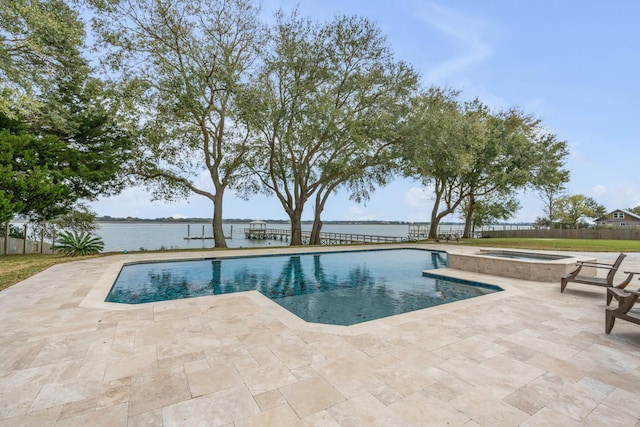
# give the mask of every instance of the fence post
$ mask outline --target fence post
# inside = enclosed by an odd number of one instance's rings
[[[5,225],[5,230],[4,249],[4,254],[7,255],[8,253],[9,232],[10,227],[9,225],[9,221],[7,221]]]
[[[25,222],[24,226],[23,237],[23,254],[26,254],[27,240],[27,225]]]

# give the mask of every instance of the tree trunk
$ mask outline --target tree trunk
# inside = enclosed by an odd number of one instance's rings
[[[291,241],[290,246],[300,246],[303,244],[302,239],[301,220],[302,210],[297,208],[292,211],[290,215],[291,225]]]
[[[555,219],[553,215],[553,198],[551,197],[549,197],[548,204],[548,211],[549,225],[549,229],[553,229],[554,227],[554,219]]]
[[[4,249],[3,253],[4,255],[8,255],[9,240],[10,229],[10,225],[9,220],[5,223],[4,240]],[[24,238],[26,242],[26,231]]]
[[[439,226],[439,224],[441,217],[438,216],[436,212],[432,212],[431,221],[429,232],[429,239],[434,239],[434,240],[438,239],[438,235],[437,231]]]
[[[472,194],[469,199],[469,203],[465,215],[465,225],[463,233],[463,237],[469,238],[472,232],[473,216],[476,202],[475,198]]]
[[[314,214],[314,220],[311,232],[310,239],[310,245],[318,245],[322,244],[321,242],[320,235],[323,224],[321,220],[321,214],[324,209],[325,203],[330,192],[329,190],[322,198],[319,191],[316,197],[316,202]]]
[[[318,245],[322,244],[321,242],[320,235],[323,224],[320,218],[320,214],[316,213],[315,215],[310,238],[310,245]]]
[[[452,196],[451,193],[452,190],[446,188],[446,182],[439,185],[436,181],[436,197],[431,215],[431,223],[429,233],[429,239],[438,239],[438,229],[441,219],[455,211],[461,203],[466,195],[461,195],[456,199],[454,203],[451,203]],[[446,209],[441,212],[438,212],[439,206],[443,197],[445,193]]]
[[[226,240],[224,234],[223,228],[222,211],[222,202],[224,190],[220,189],[216,189],[216,192],[213,198],[214,209],[212,223],[213,228],[214,246],[216,248],[227,248]]]
[[[431,239],[437,239],[437,231],[439,223],[439,219],[437,215],[442,195],[442,192],[437,191],[438,183],[436,183],[436,196],[431,214],[431,220],[428,238]]]

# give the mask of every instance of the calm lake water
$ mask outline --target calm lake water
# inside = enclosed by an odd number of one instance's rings
[[[196,249],[213,247],[213,239],[195,240],[184,239],[188,234],[194,236],[212,236],[212,224],[196,223],[164,223],[158,222],[146,223],[121,223],[117,222],[109,223],[98,223],[97,234],[103,239],[105,252],[114,252],[165,249],[176,249],[191,248]],[[409,230],[409,225],[374,224],[324,224],[322,232],[345,233],[399,237],[407,237]],[[289,244],[283,241],[267,240],[245,240],[244,229],[250,226],[246,223],[225,223],[223,227],[228,246],[236,248],[241,247],[280,246]],[[460,231],[464,226],[455,224],[451,225],[445,224],[440,227],[440,232]],[[267,224],[267,228],[284,229],[291,228],[288,224]],[[522,225],[498,225],[487,229],[497,229],[523,227]],[[303,231],[311,231],[311,223],[302,225]]]

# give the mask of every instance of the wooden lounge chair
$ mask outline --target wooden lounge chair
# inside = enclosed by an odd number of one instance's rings
[[[640,289],[635,291],[616,288],[608,288],[607,293],[612,294],[612,298],[616,298],[619,302],[617,308],[607,308],[605,311],[605,331],[608,335],[613,328],[616,317],[636,324],[640,324],[640,317],[633,316],[629,312],[640,296]]]
[[[631,281],[635,274],[640,274],[639,272],[633,272],[625,271],[624,273],[628,275],[624,281],[619,284],[612,287],[607,288],[608,292],[607,291],[607,295],[606,306],[610,305],[612,299],[616,298],[615,299],[619,301],[620,295],[617,290],[622,290],[623,292],[626,287]]]
[[[621,263],[627,255],[622,253],[618,257],[615,262],[611,264],[607,263],[599,263],[578,261],[577,264],[578,265],[577,269],[561,278],[561,293],[563,293],[568,283],[572,282],[605,287],[612,287],[614,277]],[[602,278],[591,276],[581,276],[579,274],[583,267],[591,267],[608,269],[609,271],[606,277]]]

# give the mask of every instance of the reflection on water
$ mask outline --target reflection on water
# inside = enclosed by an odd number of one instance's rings
[[[312,322],[347,325],[477,296],[492,291],[485,288],[456,283],[445,280],[422,277],[422,271],[446,266],[446,255],[438,252],[403,249],[341,253],[257,257],[214,260],[128,265],[123,268],[107,300],[111,302],[139,303],[254,290],[258,291],[305,320]]]
[[[433,251],[435,252],[431,252],[431,261],[434,269],[442,268],[446,267],[447,263],[446,256],[443,252],[437,252]]]

